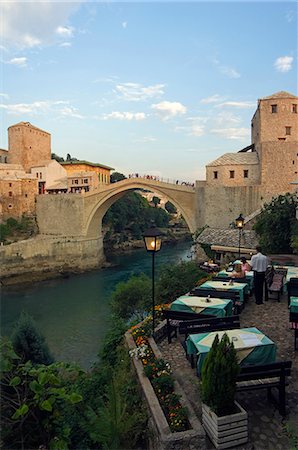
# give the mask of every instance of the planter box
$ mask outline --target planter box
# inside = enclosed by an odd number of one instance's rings
[[[224,449],[246,443],[248,440],[248,416],[246,411],[235,401],[235,405],[239,408],[239,412],[234,414],[219,417],[206,405],[202,403],[202,417],[203,425],[209,437],[217,449]]]

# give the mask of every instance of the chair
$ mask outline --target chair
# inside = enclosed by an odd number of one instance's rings
[[[288,307],[290,303],[290,298],[291,296],[298,297],[298,278],[290,278],[290,279],[287,284],[288,298]]]
[[[266,301],[270,298],[274,298],[276,297],[269,297],[269,294],[277,294],[276,298],[280,303],[280,297],[283,291],[284,282],[284,278],[285,278],[284,272],[280,273],[279,273],[272,267],[271,267],[266,270],[265,274],[266,294]]]

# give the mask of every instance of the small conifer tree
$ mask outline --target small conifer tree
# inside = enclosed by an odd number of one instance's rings
[[[12,341],[14,350],[25,362],[29,360],[34,364],[43,364],[48,365],[54,362],[54,359],[50,352],[44,337],[38,329],[32,317],[27,312],[22,312],[15,326],[12,336]]]
[[[235,411],[235,406],[234,401],[236,389],[236,379],[240,369],[237,359],[237,355],[233,344],[225,332],[220,342],[217,334],[211,348],[204,362],[202,369],[202,376],[201,389],[202,401],[214,411],[219,416],[231,414]]]

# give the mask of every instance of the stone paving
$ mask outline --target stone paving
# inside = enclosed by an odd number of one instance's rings
[[[292,436],[298,437],[298,350],[294,352],[294,331],[289,329],[289,313],[287,303],[287,295],[283,294],[280,304],[274,299],[270,299],[262,305],[255,305],[254,296],[250,298],[240,316],[241,327],[256,327],[277,344],[277,360],[292,360],[292,376],[287,391],[287,416],[282,418],[273,404],[268,402],[266,388],[255,391],[249,391],[237,394],[237,399],[248,413],[249,417],[249,443],[244,446],[233,448],[237,449],[262,450],[292,450],[296,448]],[[165,360],[171,363],[174,374],[181,384],[197,415],[201,418],[201,405],[199,391],[199,382],[195,370],[191,368],[179,339],[173,339],[172,344],[168,344],[166,339],[161,342],[159,346]],[[212,449],[214,445],[208,440],[206,449]]]

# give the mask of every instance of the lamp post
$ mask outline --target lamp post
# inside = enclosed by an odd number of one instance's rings
[[[155,324],[155,305],[154,281],[155,259],[155,253],[159,251],[161,247],[161,237],[162,233],[158,228],[152,227],[146,231],[143,235],[145,245],[147,252],[152,253],[152,335],[154,334]]]
[[[240,214],[238,218],[235,219],[235,223],[237,228],[238,228],[239,232],[239,246],[238,244],[239,249],[238,254],[238,258],[240,258],[241,239],[241,234],[244,224],[244,217],[243,219],[242,214]]]

